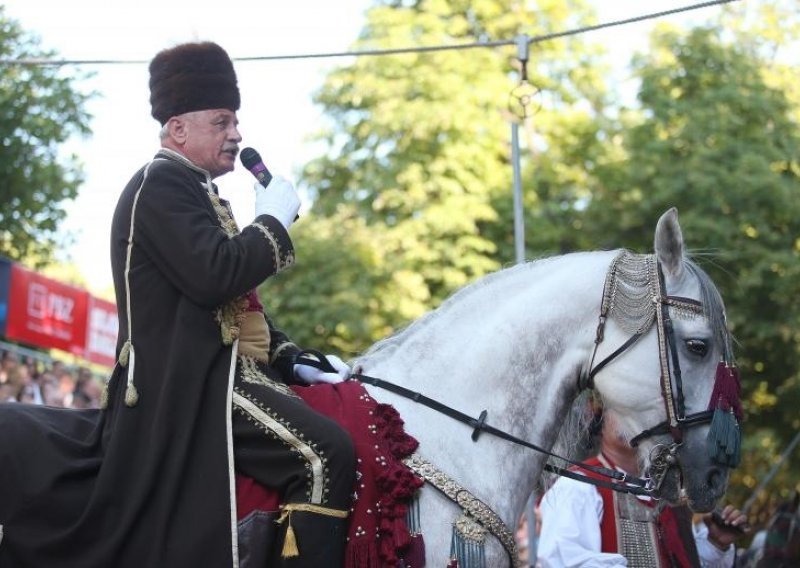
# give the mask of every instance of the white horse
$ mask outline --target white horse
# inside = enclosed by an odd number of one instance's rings
[[[656,494],[675,502],[680,496],[695,511],[710,511],[726,490],[729,464],[714,463],[707,450],[708,410],[718,364],[728,353],[722,301],[708,277],[687,259],[675,209],[662,215],[655,232],[655,255],[635,255],[618,251],[576,253],[530,262],[497,272],[461,290],[436,309],[396,335],[379,343],[353,362],[363,375],[393,382],[476,418],[485,410],[485,424],[547,449],[552,447],[570,405],[589,376],[607,411],[614,412],[630,438],[660,424],[638,444],[641,463],[647,469],[655,455],[659,466],[650,471],[661,481]],[[473,441],[474,427],[383,388],[367,386],[374,399],[393,405],[405,420],[406,430],[420,442],[418,455],[427,462],[410,462],[430,479],[444,479],[444,492],[460,486],[495,513],[480,519],[500,533],[511,532],[541,474],[548,456],[483,432]],[[453,527],[463,510],[440,490],[426,483],[420,494],[420,521],[428,567],[444,567],[449,560]],[[509,547],[490,535],[486,539],[486,566],[494,568],[511,564]],[[596,342],[601,307],[608,317],[601,340]]]

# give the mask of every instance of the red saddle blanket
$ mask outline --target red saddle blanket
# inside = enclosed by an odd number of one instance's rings
[[[414,560],[410,565],[418,567],[423,544],[421,535],[412,534],[407,523],[408,507],[415,492],[424,483],[401,460],[416,451],[418,442],[404,431],[403,421],[393,406],[376,402],[358,381],[351,380],[334,385],[292,386],[293,390],[313,408],[334,420],[349,432],[353,440],[358,460],[353,509],[351,513],[346,550],[346,567],[351,568],[378,568],[384,566],[396,566],[401,559]],[[277,493],[256,483],[252,478],[237,475],[236,483],[237,491],[238,517],[242,519],[254,510],[277,511],[281,499]]]

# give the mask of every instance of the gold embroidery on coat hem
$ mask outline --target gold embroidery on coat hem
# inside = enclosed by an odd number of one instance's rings
[[[260,425],[267,431],[275,435],[300,454],[305,461],[306,469],[309,475],[310,492],[308,493],[309,501],[314,504],[322,504],[326,502],[327,488],[328,483],[327,474],[326,460],[317,449],[315,444],[305,440],[303,434],[291,430],[288,421],[284,424],[278,419],[270,415],[270,409],[262,409],[260,405],[235,388],[233,394],[233,406],[243,413],[253,422]]]

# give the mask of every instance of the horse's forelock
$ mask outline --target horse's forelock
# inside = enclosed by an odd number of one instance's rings
[[[697,278],[700,290],[700,300],[703,304],[704,316],[709,320],[716,342],[720,345],[727,363],[734,363],[731,347],[731,338],[727,325],[724,304],[720,292],[710,277],[699,265],[689,258],[685,258],[685,267]]]

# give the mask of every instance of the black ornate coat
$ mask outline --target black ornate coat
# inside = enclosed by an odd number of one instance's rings
[[[230,411],[238,316],[244,308],[246,292],[293,263],[293,247],[285,228],[271,216],[259,216],[239,233],[226,203],[220,200],[208,174],[172,151],[161,150],[153,161],[136,173],[121,194],[112,224],[111,257],[120,323],[118,350],[121,360],[110,378],[107,409],[81,411],[8,404],[0,406],[0,522],[3,532],[0,548],[0,568],[236,568],[236,520]],[[272,350],[281,348],[282,335],[273,336]],[[294,350],[281,350],[288,357]]]

